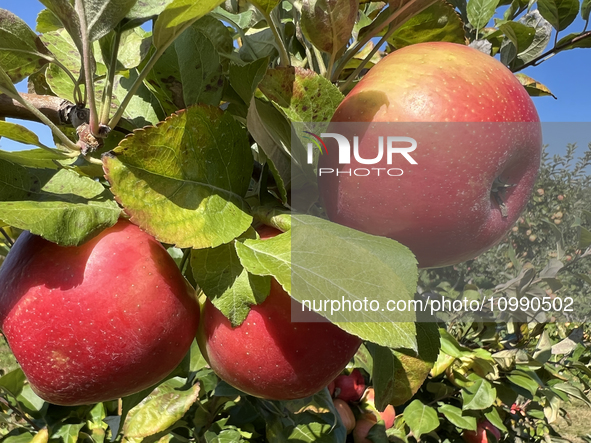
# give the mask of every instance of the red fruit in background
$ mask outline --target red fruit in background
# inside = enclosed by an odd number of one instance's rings
[[[361,398],[365,389],[365,382],[362,374],[356,367],[349,375],[340,375],[334,380],[336,396],[334,396],[347,402],[356,402]]]
[[[346,429],[348,435],[355,427],[356,423],[355,417],[351,409],[348,404],[344,401],[340,399],[335,399],[334,402],[335,407]]]
[[[357,420],[356,425],[353,431],[353,435],[354,443],[373,443],[367,436],[372,428],[376,423],[370,413],[370,418],[363,416]]]
[[[495,427],[487,420],[484,420],[478,423],[476,431],[472,431],[466,430],[462,433],[462,437],[466,443],[488,443],[493,441],[489,439],[487,432],[488,431],[495,437],[498,442],[501,438],[501,432]]]
[[[204,305],[198,335],[198,340],[202,353],[218,376],[235,387],[249,394],[267,399],[284,400],[301,398],[314,394],[328,385],[344,368],[360,346],[362,340],[327,322],[291,323],[292,299],[276,280],[272,278],[270,293],[265,301],[258,305],[253,305],[246,319],[240,326],[233,328],[230,322],[208,299]],[[280,232],[272,228],[261,228],[262,239],[271,237]]]
[[[376,422],[378,419],[382,419],[384,423],[386,429],[390,429],[394,424],[396,416],[395,410],[392,405],[387,405],[384,411],[380,411],[376,408],[375,403],[375,391],[373,387],[368,387],[365,392],[361,400],[361,406],[365,409],[372,413]]]
[[[393,52],[372,68],[347,96],[335,112],[333,122],[365,122],[415,122],[391,125],[388,134],[381,125],[365,125],[359,140],[359,154],[362,159],[376,159],[379,136],[410,136],[417,140],[418,146],[410,155],[418,164],[411,164],[400,155],[393,155],[393,165],[386,165],[386,154],[377,165],[360,164],[352,154],[350,164],[339,165],[339,155],[329,148],[328,155],[321,155],[319,167],[343,171],[375,167],[400,168],[405,172],[398,177],[376,172],[362,177],[344,173],[320,174],[318,182],[320,193],[330,220],[371,234],[392,238],[409,247],[416,256],[420,267],[436,267],[454,264],[473,258],[502,240],[518,218],[530,198],[540,162],[542,140],[538,114],[527,92],[511,72],[497,60],[470,47],[446,42],[432,42],[412,45]],[[510,185],[493,195],[493,189],[499,189],[499,184]],[[338,124],[331,132],[340,132]],[[502,211],[498,196],[505,207]]]
[[[48,402],[63,405],[90,404],[114,399],[140,391],[160,381],[176,367],[188,351],[198,326],[199,308],[192,289],[181,274],[173,260],[159,242],[129,222],[122,220],[80,247],[62,247],[27,232],[20,236],[8,255],[0,271],[0,326],[34,391]]]
[[[333,396],[335,389],[335,383],[333,379],[327,386],[327,388],[331,397]]]

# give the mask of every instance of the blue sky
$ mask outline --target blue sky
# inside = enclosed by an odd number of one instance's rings
[[[522,72],[547,86],[557,97],[557,101],[551,97],[537,97],[533,99],[543,122],[584,122],[579,124],[561,125],[552,124],[544,126],[547,142],[551,142],[552,151],[557,151],[568,142],[577,142],[585,147],[591,140],[591,88],[589,84],[591,77],[591,49],[577,49],[569,51],[562,52],[537,66],[528,68]],[[34,29],[37,15],[44,7],[36,0],[0,0],[0,7],[7,9],[22,18]],[[44,125],[18,121],[38,134],[42,142],[51,146],[52,142],[50,132]],[[22,149],[26,146],[3,139],[0,145],[3,149]],[[574,32],[581,31],[585,24],[579,17],[567,32]],[[26,91],[26,83],[19,84],[19,90]]]

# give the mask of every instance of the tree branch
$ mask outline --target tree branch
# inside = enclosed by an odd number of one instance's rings
[[[542,62],[548,57],[554,55],[563,50],[567,47],[573,44],[591,37],[591,31],[588,31],[562,44],[551,49],[538,57],[519,67],[513,70],[514,73],[522,70],[528,67],[532,66],[536,66]]]
[[[21,96],[30,103],[56,125],[71,125],[71,113],[76,107],[73,103],[55,96],[48,96],[32,94],[20,93]],[[40,122],[40,119],[19,102],[4,94],[0,94],[0,118],[13,118]]]

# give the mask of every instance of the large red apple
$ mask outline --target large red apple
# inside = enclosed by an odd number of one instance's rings
[[[272,278],[270,293],[263,303],[253,306],[242,324],[234,328],[229,321],[208,299],[203,307],[198,339],[201,350],[211,367],[221,379],[247,393],[262,398],[277,400],[287,400],[307,397],[323,389],[341,372],[360,346],[362,340],[327,322],[291,323],[292,299],[276,280]],[[263,239],[276,235],[279,231],[264,227],[260,232]]]
[[[372,68],[347,96],[335,112],[330,132],[345,132],[351,144],[350,164],[339,164],[340,154],[329,147],[329,154],[319,156],[319,188],[328,216],[332,221],[369,233],[394,239],[409,247],[417,257],[420,267],[439,267],[471,259],[499,242],[513,225],[529,199],[539,166],[542,146],[541,129],[537,112],[527,92],[511,72],[497,60],[470,47],[451,43],[436,42],[412,45],[393,52]],[[386,154],[378,164],[362,164],[354,157],[353,131],[358,131],[360,159],[376,159],[378,152],[378,137],[397,136],[414,138],[417,143],[416,149],[405,156],[392,153],[389,165]],[[394,147],[412,146],[405,142]],[[397,168],[388,175],[389,168]]]
[[[49,402],[62,405],[90,404],[114,399],[134,393],[153,385],[170,373],[180,362],[188,350],[198,327],[199,308],[192,289],[181,274],[175,263],[160,243],[131,223],[122,220],[80,247],[62,247],[29,233],[20,236],[0,269],[0,327],[35,392]]]

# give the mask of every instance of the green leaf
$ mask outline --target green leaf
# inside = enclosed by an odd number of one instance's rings
[[[250,305],[262,303],[269,293],[270,287],[270,278],[249,274],[240,263],[234,243],[230,242],[214,248],[208,248],[191,251],[191,265],[195,281],[212,302],[231,322],[234,327],[241,324],[248,314]],[[238,241],[250,238],[255,240],[256,236],[254,229],[249,229]]]
[[[269,62],[269,58],[263,58],[244,65],[240,65],[232,63],[229,68],[229,80],[231,85],[240,96],[246,104],[250,103],[256,89],[263,78],[267,70]]]
[[[492,387],[489,381],[479,377],[471,386],[462,389],[463,407],[464,410],[481,410],[486,409],[492,405],[496,398],[496,388]]]
[[[535,34],[535,29],[518,22],[509,22],[499,25],[500,29],[516,48],[517,53],[520,53],[527,49],[533,42]]]
[[[52,439],[61,439],[65,443],[77,443],[80,431],[86,424],[82,423],[80,424],[62,424],[55,430],[51,436]]]
[[[297,122],[326,122],[330,121],[337,107],[345,96],[328,80],[312,71],[295,67],[280,67],[269,70],[259,85],[260,90],[279,108],[285,113],[289,120]]]
[[[38,146],[45,146],[41,144],[36,134],[29,130],[23,126],[16,124],[4,121],[0,121],[0,137],[5,137],[12,140],[20,143]]]
[[[475,431],[477,427],[476,418],[471,416],[467,416],[463,415],[463,411],[459,408],[449,404],[445,404],[438,407],[438,411],[442,414],[455,426],[459,428],[464,429]]]
[[[252,155],[245,130],[230,115],[214,107],[199,105],[175,114],[156,126],[135,131],[133,135],[124,139],[112,153],[103,157],[104,168],[113,193],[137,225],[161,241],[181,247],[206,248],[228,243],[241,234],[251,225],[252,218],[248,213],[248,206],[243,198],[248,189],[253,163]]]
[[[26,378],[22,370],[23,369],[18,368],[0,377],[0,388],[10,393],[14,397],[18,396],[21,392],[26,382]]]
[[[6,437],[1,441],[4,443],[31,443],[32,439],[33,439],[33,435],[28,432],[24,432],[24,433],[17,435]]]
[[[418,351],[416,354],[403,350],[394,350],[394,372],[392,376],[394,382],[391,396],[379,405],[391,404],[395,406],[401,405],[407,402],[415,395],[426,379],[434,365],[439,353],[440,343],[439,332],[436,324],[432,323],[416,323]],[[376,395],[376,405],[380,397],[379,391]]]
[[[485,416],[491,424],[501,431],[502,432],[508,432],[508,431],[503,422],[503,420],[500,416],[498,411],[496,407],[493,407],[489,409],[491,410],[485,412]]]
[[[196,384],[187,389],[183,389],[183,383],[173,378],[161,384],[146,398],[129,412],[128,416],[123,428],[123,434],[127,439],[144,438],[163,431],[171,426],[181,419],[197,399],[199,395],[199,384]]]
[[[531,377],[525,372],[521,371],[512,371],[512,373],[507,376],[508,380],[517,386],[524,389],[530,393],[533,397],[536,393],[540,385]]]
[[[116,203],[108,198],[104,187],[99,183],[89,178],[80,176],[71,170],[62,169],[58,171],[23,167],[0,158],[0,213],[4,222],[19,229],[28,230],[49,240],[65,246],[79,245],[113,224],[118,220],[120,210]]]
[[[439,425],[439,419],[436,410],[429,406],[423,404],[420,400],[416,399],[407,406],[404,410],[404,415],[405,421],[410,428],[415,438],[419,439],[421,435],[426,434],[436,429]]]
[[[153,44],[159,50],[164,50],[189,26],[195,21],[207,14],[224,1],[222,0],[201,0],[197,1],[191,0],[174,0],[165,7],[165,8],[160,14],[154,25],[153,38]]]
[[[140,86],[124,110],[123,117],[136,128],[142,128],[148,125],[154,125],[164,118],[165,112],[156,96],[144,85]],[[112,106],[111,115],[113,115],[116,111],[139,75],[137,69],[132,69],[128,71],[127,76],[119,75],[115,75],[112,102]]]
[[[106,35],[129,13],[136,0],[84,0],[81,4],[85,18],[87,29],[82,32],[86,32],[91,42],[97,40]]]
[[[265,240],[246,240],[242,242],[235,242],[236,251],[242,265],[249,272],[255,275],[262,276],[272,276],[279,282],[286,292],[291,293],[291,234],[289,231]]]
[[[576,18],[579,12],[579,0],[537,0],[539,13],[558,31],[566,29]]]
[[[323,51],[330,54],[335,53],[345,46],[350,39],[352,31],[358,16],[359,4],[358,0],[307,0],[302,3],[301,18],[301,27],[303,32],[306,37],[314,46]]]
[[[478,30],[484,28],[492,18],[500,1],[498,0],[469,0],[467,4],[467,14],[470,24]]]
[[[250,133],[256,142],[258,146],[263,152],[269,165],[272,174],[278,187],[280,196],[283,202],[287,201],[288,192],[291,186],[292,167],[294,169],[289,151],[291,132],[289,123],[285,117],[273,106],[254,97],[253,97],[248,110],[247,119],[247,126]]]
[[[172,0],[137,0],[129,12],[126,17],[131,20],[138,20],[141,24],[141,22],[149,19],[158,15],[164,10],[166,6],[172,2]]]
[[[51,10],[47,9],[43,9],[38,15],[37,17],[35,30],[39,33],[43,34],[49,32],[56,31],[64,27],[59,19]]]
[[[71,37],[80,53],[82,53],[82,42],[79,18],[73,6],[73,2],[69,0],[39,0],[42,4],[52,12],[60,21]]]
[[[13,84],[12,80],[10,78],[0,66],[0,93],[8,94],[13,98],[19,96],[17,91]]]
[[[372,346],[373,362],[372,380],[376,391],[375,404],[380,411],[389,404],[396,406],[404,404],[411,399],[421,386],[427,377],[439,353],[439,333],[436,323],[416,323],[418,354],[405,350],[393,350],[382,347]]]
[[[250,0],[251,3],[260,10],[265,12],[265,14],[269,14],[281,1],[282,0]]]
[[[441,41],[453,42],[461,44],[465,44],[464,26],[460,17],[452,6],[447,3],[442,1],[438,1],[423,11],[408,20],[393,33],[388,42],[398,49],[403,47],[422,42]]]
[[[297,300],[328,304],[329,308],[317,313],[336,323],[347,332],[386,347],[417,350],[416,330],[413,322],[415,318],[414,312],[389,312],[384,308],[396,293],[395,300],[409,300],[413,298],[417,275],[416,262],[407,248],[390,239],[372,236],[316,217],[300,215],[292,217],[292,230],[267,241],[247,240],[236,246],[242,265],[250,272],[257,275],[272,275]],[[350,312],[329,312],[332,301],[345,299],[362,303],[369,295],[370,300],[378,301],[384,309]],[[288,244],[291,234],[291,252]]]
[[[151,34],[140,28],[135,28],[121,32],[119,49],[117,56],[117,69],[122,70],[135,68],[139,66],[141,62],[146,56],[151,43]],[[99,41],[102,57],[105,62],[107,67],[109,67],[112,54],[113,44],[115,34],[113,31]]]
[[[157,99],[165,111],[165,115],[169,115],[177,111],[186,107],[183,100],[183,87],[179,67],[179,63],[175,47],[171,45],[158,60],[153,68],[146,77],[144,84]]]
[[[219,54],[213,44],[204,33],[192,26],[176,39],[175,46],[179,62],[179,66],[183,88],[183,98],[186,106],[202,103],[217,106],[221,100],[224,82],[224,78]]]
[[[25,22],[17,16],[6,10],[0,8],[0,65],[13,82],[17,83],[34,73],[38,71],[52,58],[52,54],[47,49],[33,30],[31,30]]]
[[[579,243],[578,248],[583,250],[591,246],[591,232],[583,227],[579,227]]]
[[[583,0],[583,1],[581,5],[581,15],[583,20],[588,21],[590,17],[591,11],[591,0]]]
[[[588,32],[582,33],[572,33],[564,37],[557,42],[556,46],[560,46],[564,45],[561,50],[567,50],[579,48],[591,48],[591,39]],[[575,41],[570,44],[566,44],[573,41]]]

